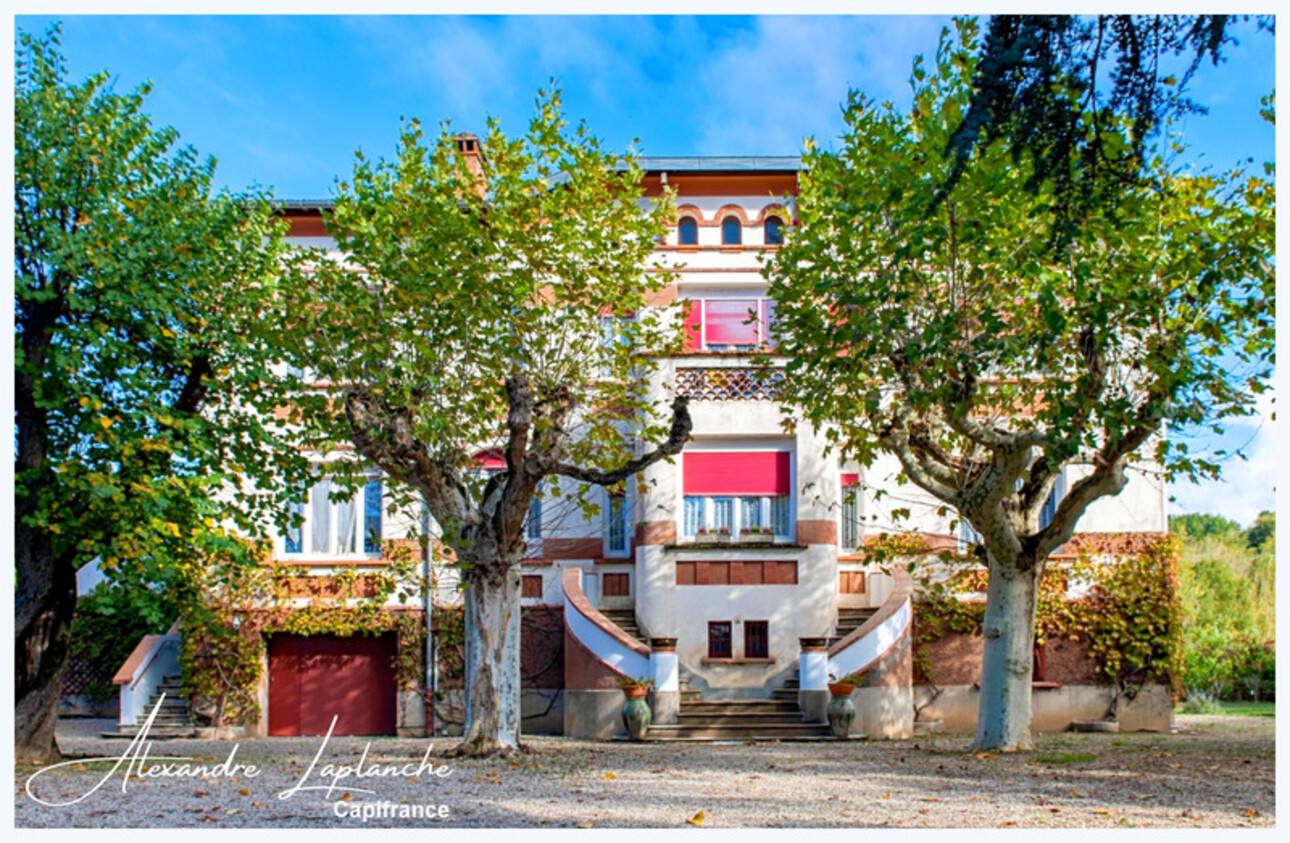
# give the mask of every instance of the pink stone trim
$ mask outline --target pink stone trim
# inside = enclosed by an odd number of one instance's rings
[[[136,670],[140,667],[155,643],[162,636],[152,635],[145,635],[135,647],[126,661],[116,673],[111,681],[113,685],[124,685],[132,681]]]

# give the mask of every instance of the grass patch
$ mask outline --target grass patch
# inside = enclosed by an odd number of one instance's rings
[[[1275,717],[1275,701],[1236,701],[1230,702],[1220,701],[1221,714],[1228,716],[1269,717]]]
[[[1215,700],[1206,704],[1203,710],[1195,710],[1199,706],[1189,706],[1187,702],[1179,704],[1175,709],[1175,714],[1206,714],[1241,717],[1275,717],[1275,701],[1221,701]]]
[[[1084,763],[1094,761],[1096,757],[1093,753],[1080,753],[1062,752],[1060,753],[1049,753],[1035,756],[1032,760],[1038,763],[1055,764]]]

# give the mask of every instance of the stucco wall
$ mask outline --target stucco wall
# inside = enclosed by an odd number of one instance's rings
[[[1032,697],[1032,730],[1038,732],[1065,731],[1076,720],[1100,721],[1106,718],[1116,691],[1109,685],[1068,685],[1060,688],[1036,689]],[[975,731],[980,702],[980,691],[971,685],[939,685],[939,695],[932,700],[935,691],[927,685],[918,685],[913,688],[915,706],[923,706],[920,720],[943,720],[942,732],[970,732]],[[1134,700],[1122,699],[1119,704],[1117,714],[1120,731],[1167,731],[1173,726],[1172,701],[1168,686],[1153,685],[1143,688]]]

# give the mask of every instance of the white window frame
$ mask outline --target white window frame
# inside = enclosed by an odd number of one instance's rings
[[[606,493],[607,500],[604,510],[604,529],[603,533],[604,551],[604,556],[608,558],[625,558],[630,555],[631,541],[631,500],[628,494],[615,495]],[[621,502],[621,507],[617,513],[622,539],[622,547],[615,547],[612,543],[613,520],[615,516],[615,501]]]
[[[369,474],[363,486],[358,488],[353,496],[343,501],[332,499],[330,493],[334,487],[331,476],[317,477],[307,491],[306,498],[296,511],[304,516],[300,528],[300,552],[288,552],[287,547],[287,534],[280,535],[275,543],[276,557],[285,561],[308,561],[338,559],[379,559],[383,556],[380,546],[374,551],[365,550],[366,507],[365,502],[367,484],[373,481],[382,482],[381,519],[381,542],[384,538],[385,523],[383,478],[378,474]],[[314,508],[316,491],[322,483],[328,484],[327,519],[328,523],[327,550],[319,551],[313,549]],[[340,551],[339,546],[339,513],[345,505],[352,505],[354,510],[354,551]]]
[[[862,500],[859,485],[842,487],[839,532],[840,546],[844,549],[856,550],[862,547],[864,542],[864,532]],[[849,525],[854,531],[854,536],[847,536]],[[848,542],[848,538],[854,539]]]
[[[681,522],[682,538],[694,539],[697,534],[697,529],[691,533],[685,517],[684,507],[687,500],[700,500],[701,511],[699,527],[705,527],[709,530],[714,530],[715,510],[714,500],[728,500],[732,502],[731,537],[737,540],[743,527],[743,513],[744,499],[755,498],[759,500],[759,527],[768,525],[776,528],[773,539],[778,542],[793,541],[793,495],[747,495],[730,493],[717,495],[682,495],[683,510]],[[788,516],[786,526],[788,532],[780,532],[774,523],[773,500],[784,499]]]

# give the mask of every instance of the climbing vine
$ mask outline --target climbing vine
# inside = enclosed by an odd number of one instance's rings
[[[1166,680],[1177,695],[1180,690],[1183,618],[1178,589],[1178,546],[1175,538],[1166,535],[1143,545],[1133,553],[1115,557],[1084,554],[1072,562],[1050,562],[1039,582],[1035,627],[1036,644],[1058,636],[1083,642],[1098,672],[1121,687]],[[920,677],[931,681],[933,674],[924,646],[951,634],[980,634],[986,602],[971,596],[984,594],[989,575],[972,560],[939,553],[937,564],[923,566],[915,609],[915,670]]]
[[[424,611],[406,604],[422,585],[417,570],[419,560],[415,543],[387,542],[381,568],[374,570],[341,569],[328,576],[313,575],[301,568],[273,563],[266,546],[213,557],[194,567],[183,614],[180,661],[193,713],[215,725],[238,725],[253,722],[260,715],[257,688],[262,678],[266,647],[265,636],[276,633],[351,636],[396,633],[397,647],[393,668],[399,687],[412,690],[423,684],[425,633]]]

